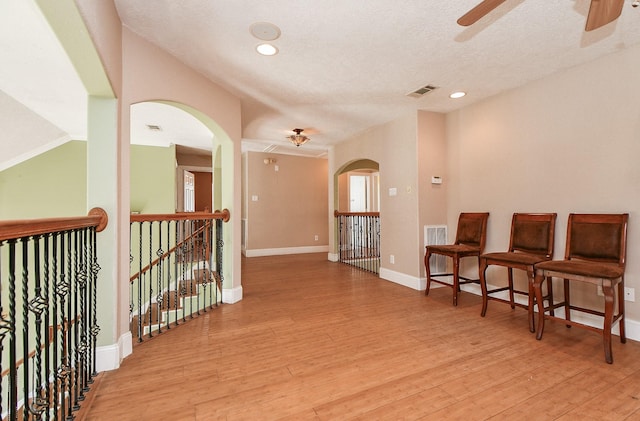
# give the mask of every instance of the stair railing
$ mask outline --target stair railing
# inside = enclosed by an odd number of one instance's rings
[[[338,249],[339,261],[370,272],[379,273],[380,263],[380,216],[379,212],[343,212],[335,211],[334,215],[336,218],[338,226]]]
[[[130,226],[130,265],[132,273],[130,279],[130,319],[132,336],[139,342],[158,334],[218,306],[222,301],[222,283],[224,279],[222,269],[223,243],[223,222],[228,222],[230,215],[227,209],[213,213],[205,212],[191,212],[171,214],[132,214]]]
[[[99,270],[96,233],[107,227],[107,213],[99,208],[93,208],[87,217],[55,218],[32,220],[0,221],[0,348],[2,356],[0,362],[0,413],[3,420],[32,420],[73,419],[91,385],[96,374],[96,338],[99,331],[97,320],[97,275]]]

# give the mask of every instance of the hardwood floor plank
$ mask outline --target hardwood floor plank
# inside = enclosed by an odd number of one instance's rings
[[[134,348],[133,352],[116,371],[103,373],[85,416],[86,420],[341,420],[481,420],[632,419],[640,414],[640,344],[630,340],[624,345],[614,340],[614,365],[604,363],[600,336],[578,329],[567,329],[560,323],[549,323],[540,342],[528,330],[526,311],[492,302],[486,317],[479,317],[481,298],[462,291],[457,308],[452,306],[450,288],[434,288],[428,296],[338,263],[327,262],[324,253],[243,259],[243,300],[233,305],[225,304]]]

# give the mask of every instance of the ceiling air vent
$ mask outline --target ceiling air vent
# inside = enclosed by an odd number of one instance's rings
[[[425,86],[420,88],[414,91],[407,94],[407,96],[417,98],[419,98],[428,93],[436,89],[437,89],[437,87],[432,85],[427,85]]]
[[[162,131],[162,128],[158,125],[146,124],[147,128],[151,131]]]

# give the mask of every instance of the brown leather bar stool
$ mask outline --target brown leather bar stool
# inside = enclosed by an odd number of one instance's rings
[[[490,213],[461,213],[459,216],[455,243],[451,245],[427,245],[424,260],[427,281],[425,295],[429,294],[431,281],[442,284],[453,288],[453,305],[456,306],[461,284],[474,283],[478,283],[479,279],[471,279],[463,277],[459,275],[459,267],[460,259],[466,257],[479,256],[485,248],[486,239],[487,221]],[[453,273],[430,274],[429,260],[432,254],[444,255],[453,259]],[[435,277],[445,277],[453,276],[452,284],[442,279],[435,279]]]
[[[553,257],[556,213],[514,213],[512,217],[509,248],[507,252],[495,252],[483,254],[479,257],[479,274],[483,300],[481,316],[485,317],[489,299],[510,304],[513,310],[516,306],[528,309],[529,330],[535,333],[534,318],[534,294],[533,290],[534,264],[549,260]],[[489,265],[507,267],[508,285],[488,290],[486,279],[486,270]],[[528,279],[528,288],[526,292],[514,288],[513,275],[513,269],[518,269],[526,272]],[[547,299],[549,303],[549,309],[553,315],[553,294],[551,281],[548,285]],[[515,302],[515,294],[526,295],[528,299],[527,305]],[[507,300],[493,294],[509,290],[509,299]]]
[[[602,333],[606,363],[613,363],[611,340],[612,325],[618,320],[621,344],[626,342],[624,312],[624,279],[628,217],[626,214],[570,214],[568,220],[566,247],[564,260],[556,260],[535,264],[535,276],[533,285],[538,306],[538,315],[537,340],[542,338],[545,319],[557,319],[570,326],[575,326]],[[545,314],[542,301],[542,283],[552,277],[564,279],[565,301],[565,319]],[[604,311],[570,305],[570,287],[572,283],[586,283],[601,287],[604,297]],[[603,317],[603,327],[599,328],[570,320],[570,310],[583,312]]]

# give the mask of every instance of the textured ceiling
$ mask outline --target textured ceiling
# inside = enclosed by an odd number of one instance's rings
[[[243,143],[253,149],[321,156],[327,147],[368,128],[394,119],[407,112],[418,109],[447,112],[573,66],[590,61],[640,42],[640,8],[636,9],[627,1],[618,20],[595,31],[584,32],[589,0],[507,0],[490,14],[471,27],[458,26],[455,21],[480,1],[476,0],[443,1],[439,0],[232,0],[114,0],[124,25],[237,95],[242,101]],[[202,142],[202,133],[177,117],[173,122],[162,122],[174,118],[160,111],[154,115],[153,106],[134,110],[133,131],[151,124],[169,127],[166,138],[182,140],[176,143]],[[281,37],[274,42],[280,53],[271,57],[260,56],[254,50],[259,41],[251,35],[249,28],[255,22],[269,22],[280,27]],[[300,148],[290,147],[284,137],[297,127],[304,128],[313,140]],[[440,88],[418,99],[405,96],[428,83]],[[447,96],[455,90],[465,90],[469,95],[453,101]],[[0,78],[0,89],[27,105],[16,91],[8,91]],[[66,131],[65,124],[48,118]]]
[[[184,2],[169,0],[116,0],[117,10],[126,26],[240,96],[243,107],[243,138],[260,142],[279,142],[295,127],[307,128],[316,144],[331,145],[368,127],[391,120],[408,111],[418,109],[446,112],[626,47],[640,41],[640,10],[632,8],[630,0],[618,21],[593,32],[583,32],[590,1],[572,0],[507,0],[485,19],[468,28],[457,25],[456,20],[480,0],[443,1],[439,0],[297,0],[195,0]],[[259,42],[248,30],[254,22],[271,22],[281,29],[282,36],[273,42],[280,53],[271,57],[260,56],[253,50]],[[440,88],[419,99],[409,98],[405,95],[428,83]],[[456,89],[469,92],[465,98],[454,101],[447,96]]]

